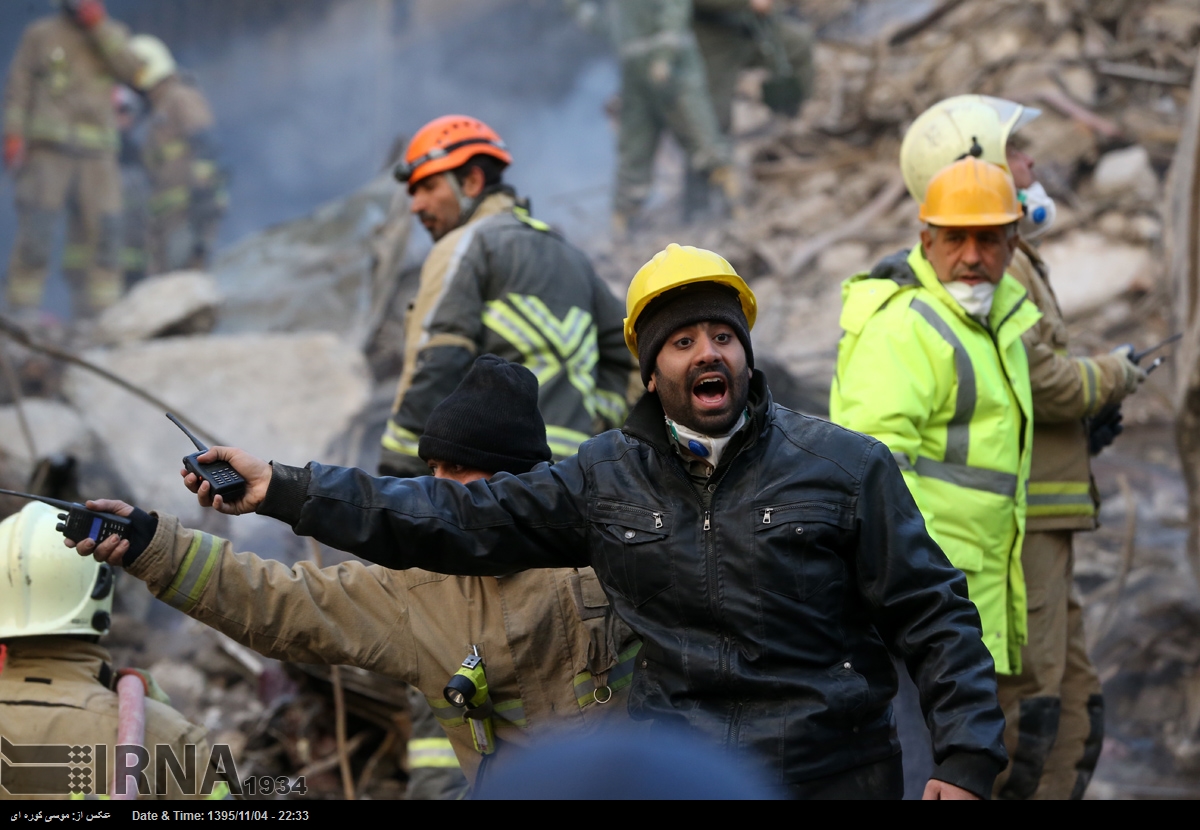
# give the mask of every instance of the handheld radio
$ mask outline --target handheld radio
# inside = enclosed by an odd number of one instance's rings
[[[220,495],[224,499],[239,499],[244,493],[246,484],[245,480],[231,465],[224,461],[202,464],[197,458],[209,449],[201,442],[171,413],[166,413],[166,417],[182,430],[199,451],[183,458],[182,462],[186,470],[209,483],[212,495]]]
[[[4,489],[0,489],[0,494],[35,500],[68,511],[57,516],[62,522],[55,528],[67,538],[77,543],[85,539],[91,539],[98,543],[109,536],[114,534],[121,538],[128,538],[128,531],[132,519],[114,514],[87,509],[85,505],[47,497]]]

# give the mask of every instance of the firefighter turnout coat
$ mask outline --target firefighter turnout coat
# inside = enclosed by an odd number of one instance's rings
[[[0,785],[0,799],[15,797],[35,799],[79,798],[108,792],[117,741],[118,696],[112,689],[115,679],[111,656],[105,647],[68,636],[43,636],[7,639],[5,659],[0,664],[0,736],[12,745],[47,744],[91,748],[90,755],[76,754],[79,769],[90,768],[85,791],[81,779],[77,793],[53,795],[13,794]],[[229,792],[224,782],[218,782],[207,795],[183,791],[176,777],[168,773],[163,781],[156,779],[155,746],[167,745],[182,764],[188,754],[186,747],[194,746],[198,779],[203,779],[210,757],[205,728],[194,725],[167,704],[145,698],[145,745],[152,758],[145,770],[143,787],[149,798],[192,798],[220,800]],[[23,767],[15,766],[7,769],[4,782],[15,789],[21,786]],[[99,758],[97,745],[106,747],[105,758]],[[154,795],[161,786],[165,794]]]
[[[1028,496],[1027,531],[1090,530],[1095,528],[1099,496],[1091,475],[1086,418],[1097,414],[1104,406],[1117,403],[1125,396],[1121,355],[1074,358],[1068,354],[1068,331],[1049,281],[1046,266],[1035,249],[1022,240],[1008,272],[1022,284],[1044,316],[1023,335],[1028,355],[1034,417],[1033,450]]]
[[[930,531],[952,563],[966,574],[971,597],[979,611],[986,643],[1001,674],[1020,672],[1020,648],[1027,641],[1026,596],[1020,554],[1025,528],[1026,492],[1031,460],[1033,417],[1028,364],[1022,334],[1037,322],[1040,314],[1019,282],[1007,274],[997,286],[987,328],[969,316],[942,286],[920,247],[884,259],[873,271],[855,276],[844,284],[837,372],[831,391],[831,420],[884,441],[898,461]]]
[[[580,444],[601,428],[620,424],[626,413],[626,395],[632,363],[623,338],[624,308],[595,274],[585,255],[518,205],[507,187],[485,197],[467,223],[438,240],[423,265],[418,292],[406,318],[404,363],[392,414],[382,438],[381,472],[398,475],[424,475],[429,471],[417,454],[418,442],[430,411],[457,387],[479,354],[490,353],[526,366],[539,381],[539,408],[545,421],[548,443],[557,461],[574,454]]]
[[[454,577],[417,570],[398,572],[353,561],[321,569],[305,561],[292,567],[248,553],[235,553],[227,540],[183,527],[176,518],[160,513],[153,541],[126,569],[144,582],[159,599],[268,657],[292,662],[356,666],[402,680],[419,689],[434,709],[451,742],[466,777],[473,783],[482,760],[473,743],[471,728],[443,696],[443,689],[475,645],[482,656],[495,713],[498,763],[508,757],[505,745],[527,745],[536,735],[567,731],[580,738],[627,719],[626,701],[639,643],[613,613],[590,568],[517,572],[503,577]]]

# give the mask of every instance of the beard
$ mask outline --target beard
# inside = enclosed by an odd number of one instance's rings
[[[731,430],[745,409],[748,401],[750,374],[749,368],[736,378],[726,365],[720,364],[712,367],[693,367],[682,382],[667,377],[656,368],[654,374],[656,390],[667,417],[680,424],[708,436],[723,435]],[[722,375],[724,380],[723,403],[718,408],[701,407],[697,395],[697,386],[700,376],[716,373]]]

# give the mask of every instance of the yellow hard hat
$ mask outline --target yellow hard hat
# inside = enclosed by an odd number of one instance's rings
[[[982,95],[959,95],[940,101],[918,116],[905,134],[900,151],[900,163],[903,177],[910,195],[918,202],[924,201],[927,185],[937,172],[960,158],[970,155],[1007,169],[1006,147],[1011,135],[1040,115],[1042,111],[1004,99]]]
[[[688,284],[706,282],[726,285],[737,291],[749,330],[753,328],[757,313],[757,300],[751,289],[724,258],[708,250],[671,243],[637,271],[628,288],[626,301],[627,313],[624,323],[625,342],[633,354],[638,355],[636,329],[639,316],[654,299],[671,290]]]
[[[143,65],[136,78],[136,86],[143,91],[148,91],[176,72],[177,66],[170,51],[163,41],[153,35],[139,34],[129,40],[129,49],[141,60]]]
[[[113,599],[113,569],[108,565],[80,555],[64,545],[62,534],[57,529],[57,509],[38,502],[31,502],[19,512],[0,522],[0,639],[45,635],[98,635],[106,632],[110,624]]]
[[[1022,214],[1015,187],[1008,172],[996,165],[971,157],[950,164],[934,175],[927,188],[925,200],[920,209],[920,219],[930,225],[948,227],[1008,225],[1019,220]]]

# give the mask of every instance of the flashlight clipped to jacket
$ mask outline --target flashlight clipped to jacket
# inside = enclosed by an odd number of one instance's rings
[[[494,708],[489,695],[483,658],[479,655],[478,646],[472,645],[470,653],[446,685],[443,692],[445,698],[452,706],[463,711],[463,716],[470,725],[475,749],[483,755],[490,755],[496,751],[494,724],[491,716]]]

